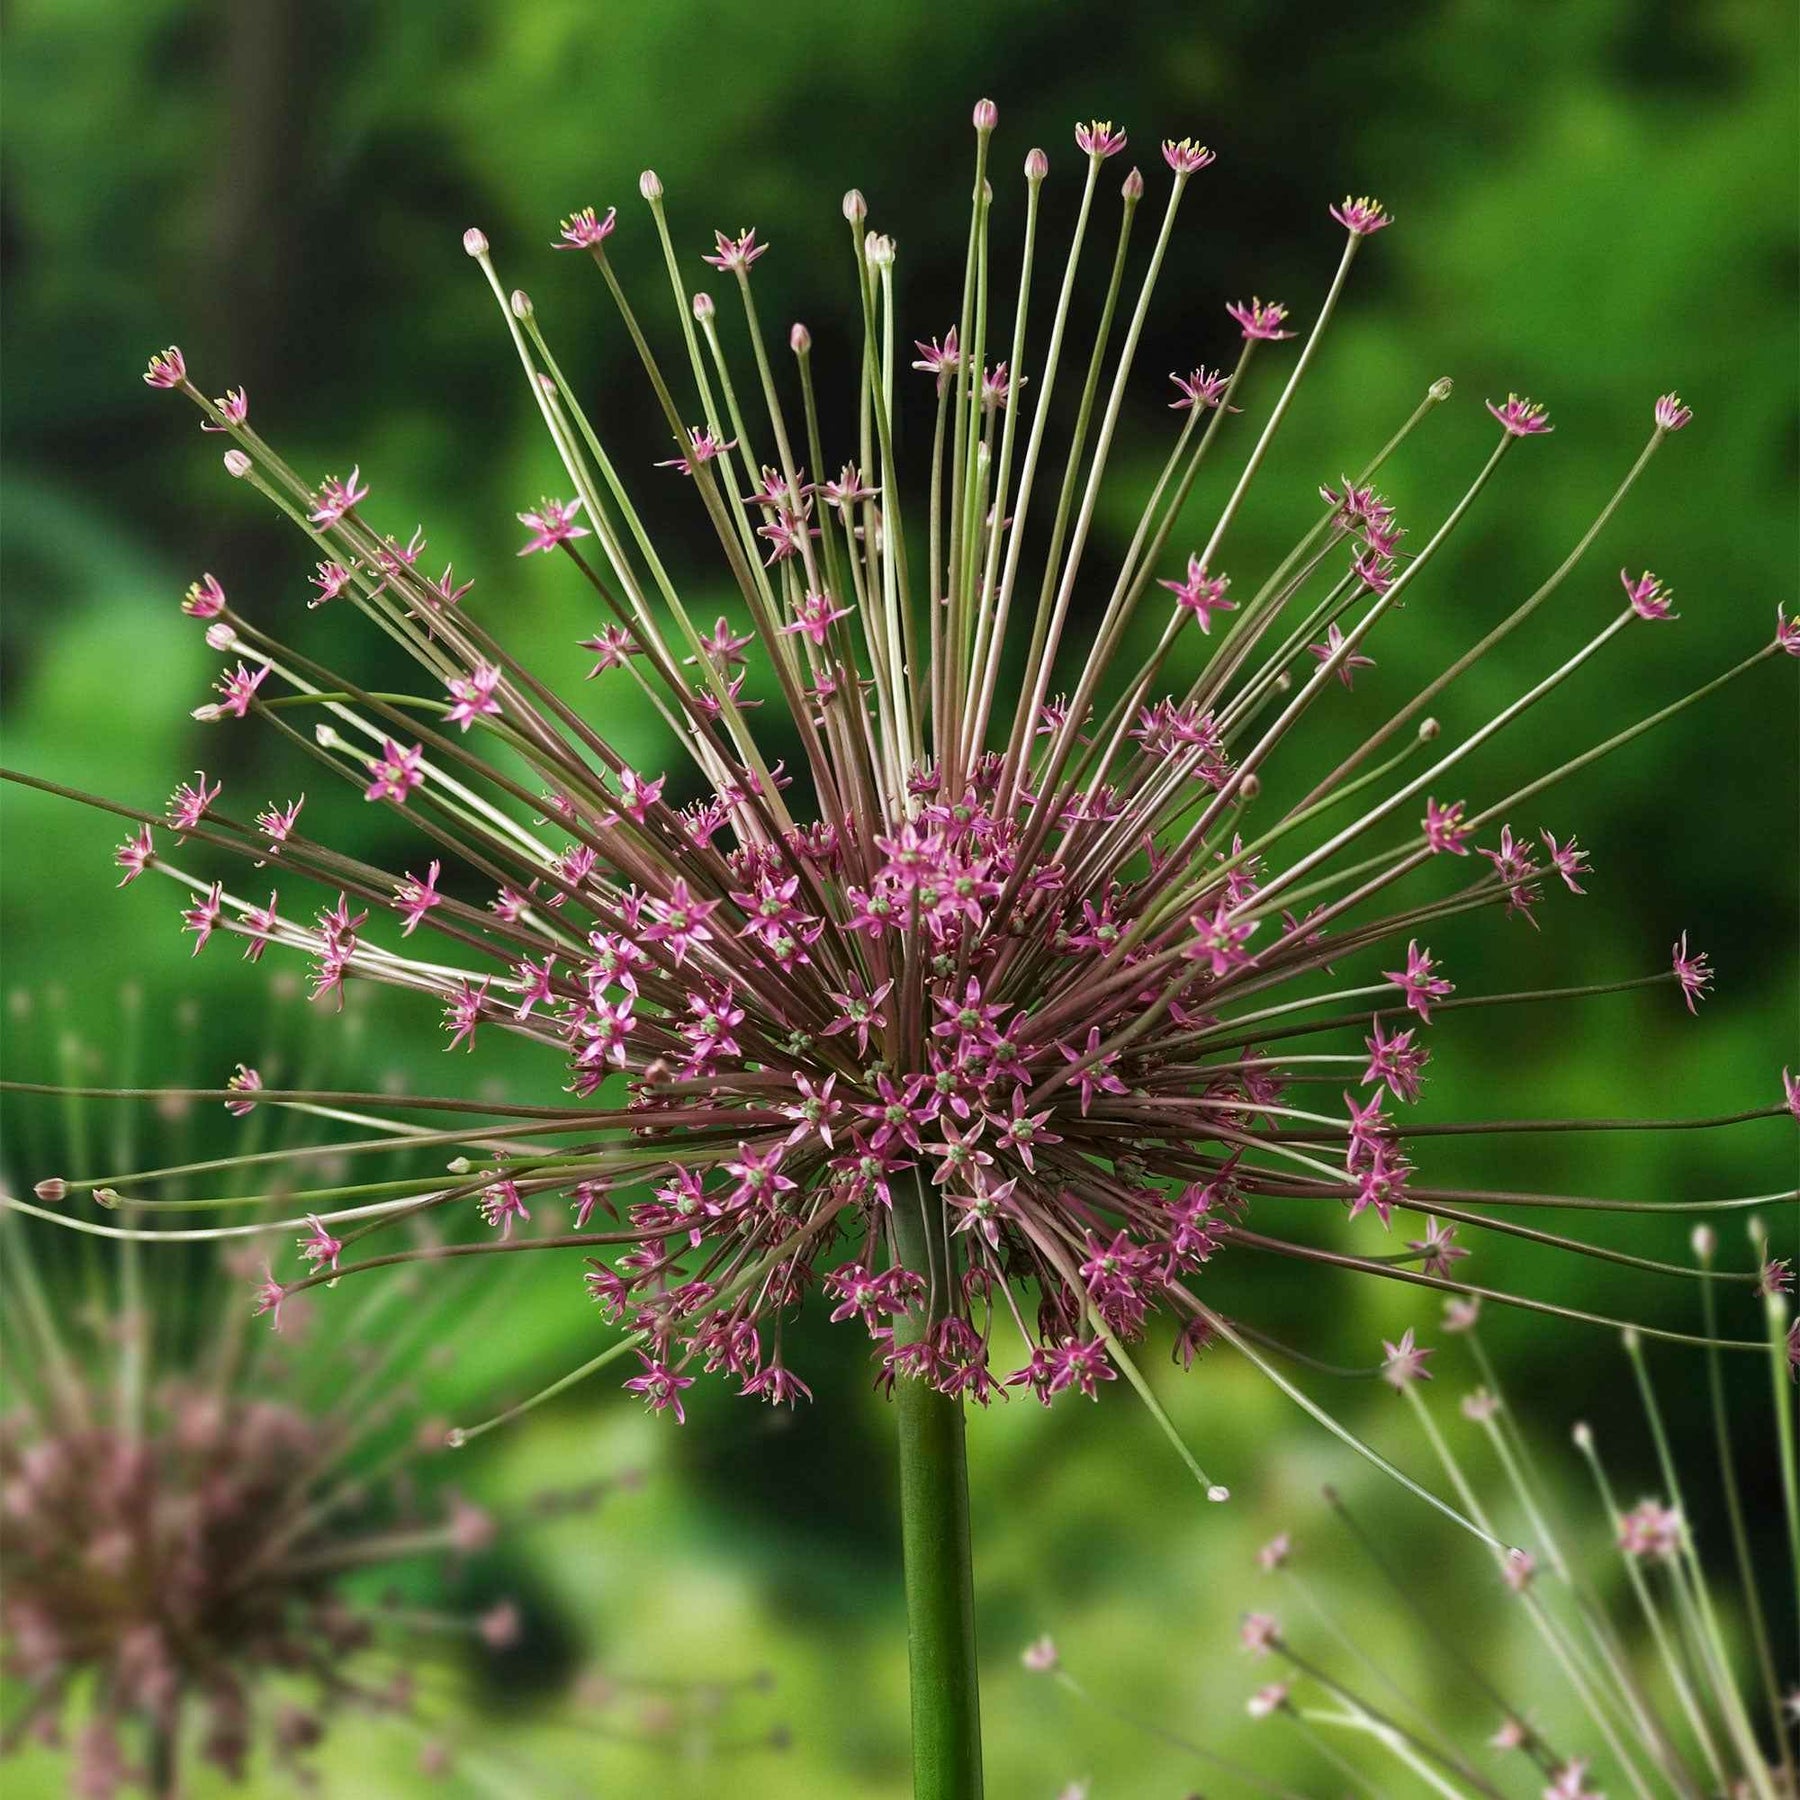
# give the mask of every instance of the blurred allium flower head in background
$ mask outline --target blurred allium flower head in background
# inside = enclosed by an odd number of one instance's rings
[[[138,1206],[113,1202],[113,1237],[72,1260],[66,1239],[24,1222],[2,1178],[5,1302],[0,1321],[8,1390],[0,1425],[0,1666],[17,1686],[0,1752],[39,1743],[67,1749],[72,1793],[94,1800],[133,1790],[173,1796],[203,1762],[233,1779],[319,1781],[314,1752],[344,1712],[389,1716],[428,1775],[451,1771],[474,1732],[456,1677],[459,1665],[519,1648],[525,1617],[513,1598],[493,1590],[493,1553],[531,1520],[593,1510],[637,1474],[604,1475],[490,1510],[442,1484],[449,1426],[427,1412],[423,1378],[442,1363],[451,1315],[479,1329],[484,1310],[431,1294],[416,1269],[401,1269],[363,1295],[356,1335],[331,1333],[303,1298],[287,1308],[278,1338],[251,1330],[237,1295],[264,1263],[257,1238],[293,1230],[262,1207],[250,1225],[140,1234]],[[137,1143],[130,1108],[95,1129],[78,1102],[35,1114],[16,1100],[7,1117],[14,1139],[49,1136],[76,1165],[101,1152],[140,1168],[168,1160],[165,1181],[191,1194],[220,1186],[215,1164],[191,1157],[194,1102],[165,1095]],[[584,1724],[695,1749],[697,1728],[716,1736],[729,1686],[614,1681],[606,1692],[591,1682],[568,1710]],[[229,1108],[264,1145],[258,1162],[290,1175],[317,1157],[256,1098],[262,1084],[245,1070]],[[92,1075],[96,1055],[57,1025],[57,1008],[14,994],[14,1030],[41,1016],[70,1075]],[[120,1040],[141,1042],[144,1006],[132,989],[119,1006]],[[302,1256],[328,1267],[330,1242],[317,1224],[301,1236]],[[168,1245],[146,1269],[139,1239],[161,1235]],[[186,1032],[158,1046],[164,1062]]]
[[[1094,1394],[1122,1370],[1149,1397],[1125,1347],[1157,1310],[1174,1316],[1183,1361],[1218,1337],[1260,1362],[1249,1334],[1202,1297],[1216,1255],[1302,1260],[1466,1294],[1464,1231],[1528,1233],[1507,1211],[1561,1200],[1427,1185],[1413,1151],[1432,1131],[1394,1113],[1420,1095],[1429,1026],[1444,1011],[1557,996],[1459,994],[1429,939],[1437,923],[1476,910],[1537,922],[1551,892],[1585,892],[1588,851],[1536,806],[1552,786],[1800,639],[1746,624],[1746,659],[1563,765],[1476,790],[1463,765],[1645,621],[1674,616],[1648,571],[1492,716],[1440,723],[1448,689],[1555,597],[1588,614],[1611,588],[1583,559],[1688,410],[1673,393],[1646,403],[1647,438],[1562,565],[1415,695],[1382,697],[1377,646],[1429,592],[1436,558],[1522,442],[1552,429],[1543,403],[1490,400],[1496,434],[1445,517],[1404,524],[1377,484],[1386,460],[1451,397],[1443,379],[1295,510],[1297,541],[1273,569],[1233,567],[1232,530],[1369,241],[1392,221],[1368,196],[1331,206],[1342,250],[1312,318],[1261,297],[1221,306],[1235,344],[1217,367],[1175,373],[1169,443],[1121,555],[1098,529],[1143,326],[1184,200],[1214,154],[1186,138],[1161,145],[1159,191],[1129,170],[1097,329],[1074,325],[1081,264],[1127,134],[1103,122],[1078,128],[1080,204],[1066,256],[1039,267],[1043,151],[1026,158],[1022,260],[990,254],[995,113],[982,103],[961,314],[935,335],[900,321],[893,242],[852,190],[842,286],[863,330],[856,405],[822,417],[806,326],[778,370],[752,281],[769,242],[719,231],[703,260],[735,291],[728,306],[689,288],[657,176],[642,177],[648,232],[594,206],[570,214],[556,247],[588,253],[666,421],[668,444],[603,443],[523,293],[504,289],[481,231],[463,239],[489,284],[569,488],[521,510],[524,564],[503,611],[429,561],[424,530],[388,530],[364,475],[302,477],[262,436],[241,388],[211,400],[170,347],[144,378],[186,396],[229,442],[227,472],[277,506],[304,536],[313,592],[237,601],[208,573],[183,602],[227,661],[203,720],[256,719],[420,833],[418,860],[384,870],[309,837],[303,795],[236,804],[199,771],[159,818],[130,810],[121,886],[151,871],[185,887],[196,954],[218,937],[309,960],[321,999],[360,979],[401,985],[443,1009],[447,1049],[512,1032],[560,1057],[569,1100],[457,1118],[458,1101],[405,1100],[449,1115],[450,1177],[294,1198],[318,1218],[303,1272],[272,1278],[262,1303],[381,1263],[362,1240],[422,1211],[474,1234],[457,1252],[575,1251],[596,1304],[627,1330],[586,1367],[635,1351],[629,1388],[676,1417],[702,1371],[774,1403],[808,1394],[783,1345],[783,1321],[808,1293],[870,1337],[882,1383],[916,1378],[951,1396]],[[503,621],[533,578],[585,582],[597,611],[583,666],[530,668],[508,652]],[[353,606],[419,666],[421,691],[404,697],[318,663],[303,648],[308,606]],[[709,628],[633,498],[655,481],[678,483],[736,596]],[[635,767],[595,722],[622,692],[657,714],[679,762]],[[1326,1250],[1305,1219],[1324,1210],[1388,1233],[1396,1211],[1421,1221],[1403,1249]],[[1309,714],[1374,706],[1366,736],[1341,760],[1309,747]],[[1670,966],[1572,994],[1673,982],[1692,1007],[1712,977],[1684,935]],[[1239,413],[1252,360],[1294,355],[1261,422]],[[268,874],[266,903],[206,872],[209,852],[232,851]],[[899,419],[929,416],[929,456],[901,469]],[[674,329],[656,332],[637,305],[666,272]],[[1189,501],[1229,457],[1204,529]]]

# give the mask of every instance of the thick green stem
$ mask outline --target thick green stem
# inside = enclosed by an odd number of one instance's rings
[[[903,1377],[895,1385],[905,1590],[907,1607],[915,1800],[980,1800],[983,1791],[966,1450],[962,1402],[921,1380]],[[930,1328],[934,1300],[944,1291],[947,1249],[935,1195],[898,1191],[893,1220],[902,1261],[925,1278],[932,1291],[924,1305],[895,1322],[897,1342],[914,1342]]]
[[[146,1775],[147,1791],[153,1800],[174,1800],[179,1793],[176,1728],[173,1721],[154,1725],[149,1736]]]

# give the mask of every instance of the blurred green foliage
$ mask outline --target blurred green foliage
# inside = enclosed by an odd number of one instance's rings
[[[240,794],[291,793],[302,775],[264,735],[191,723],[212,663],[175,601],[204,568],[253,613],[299,615],[306,558],[193,436],[191,415],[137,381],[148,351],[174,338],[209,391],[247,384],[257,422],[301,469],[364,468],[385,524],[425,523],[433,559],[478,578],[470,604],[572,692],[590,607],[571,582],[515,560],[514,514],[560,478],[460,230],[479,221],[507,279],[524,283],[635,477],[666,452],[586,260],[549,254],[558,216],[586,203],[622,209],[615,259],[643,308],[667,301],[634,191],[639,167],[657,166],[684,249],[751,222],[776,248],[756,271],[764,319],[810,323],[828,399],[845,393],[851,283],[838,195],[855,183],[900,244],[901,299],[920,338],[952,318],[965,227],[968,103],[985,91],[1001,104],[1001,166],[1038,141],[1052,153],[1048,241],[1067,228],[1074,117],[1120,118],[1147,160],[1158,136],[1196,133],[1221,153],[1194,191],[1139,361],[1120,467],[1153,472],[1166,371],[1229,354],[1223,302],[1257,290],[1310,315],[1337,255],[1327,202],[1372,189],[1400,219],[1360,260],[1348,302],[1232,540],[1233,568],[1268,568],[1308,516],[1313,488],[1364,458],[1440,374],[1458,388],[1384,481],[1409,524],[1441,517],[1486,451],[1484,397],[1518,389],[1550,404],[1557,432],[1525,446],[1383,649],[1379,696],[1410,694],[1557,564],[1639,450],[1655,394],[1677,386],[1696,411],[1548,614],[1447,697],[1446,724],[1472,725],[1579,643],[1618,602],[1613,570],[1654,566],[1676,589],[1682,623],[1628,641],[1471,778],[1540,766],[1653,709],[1765,639],[1795,574],[1795,17],[1751,0],[1465,0],[1420,4],[828,6],[381,3],[20,0],[7,21],[0,183],[6,400],[0,445],[7,762],[152,807],[198,762]],[[896,1796],[905,1788],[904,1653],[883,1412],[848,1339],[810,1325],[797,1355],[820,1404],[782,1428],[700,1388],[687,1432],[652,1431],[611,1391],[585,1390],[516,1431],[496,1460],[533,1480],[599,1441],[660,1470],[640,1500],[598,1526],[572,1522],[542,1555],[567,1625],[624,1670],[721,1676],[772,1668],[796,1748],[729,1769],[736,1793]],[[1682,927],[1713,952],[1720,992],[1694,1022],[1661,990],[1558,1010],[1468,1015],[1437,1028],[1425,1117],[1697,1113],[1768,1103],[1796,1042],[1796,712],[1791,666],[1771,667],[1546,799],[1541,823],[1581,833],[1597,864],[1589,900],[1548,907],[1544,934],[1489,919],[1437,942],[1465,992],[1607,979],[1657,965]],[[1016,1646],[1046,1627],[1140,1712],[1224,1748],[1242,1735],[1247,1673],[1226,1651],[1252,1547],[1341,1456],[1246,1371],[1218,1358],[1164,1396],[1237,1502],[1205,1508],[1133,1402],[998,1409],[972,1433],[994,1791],[1040,1795],[1085,1771],[1103,1796],[1175,1793],[1204,1776],[1172,1748],[1060,1709],[1016,1672]],[[3,804],[6,987],[30,987],[70,1030],[103,1040],[128,977],[172,1018],[184,995],[205,1000],[181,1063],[215,1079],[254,1052],[260,977],[220,952],[190,962],[168,893],[110,890],[112,823],[11,788]],[[1791,1185],[1794,1139],[1773,1124],[1736,1134],[1445,1145],[1432,1164],[1498,1185],[1669,1198]],[[1218,1293],[1339,1361],[1367,1364],[1377,1334],[1426,1317],[1417,1297],[1224,1258]],[[1492,1331],[1548,1431],[1612,1401],[1615,1360],[1569,1330],[1520,1314]],[[1602,1311],[1689,1323],[1691,1299],[1621,1270],[1484,1244],[1480,1277]],[[565,1268],[535,1270],[499,1374],[527,1386],[592,1352],[597,1327]],[[559,1078],[539,1057],[447,1064],[430,1013],[385,996],[374,1013],[396,1079],[541,1088]],[[605,1776],[595,1791],[717,1792],[718,1770],[675,1772],[612,1746],[554,1744],[526,1711],[494,1728]],[[339,839],[378,859],[407,853],[388,816],[321,792]],[[407,1755],[354,1743],[333,1749],[357,1794],[410,1793]],[[321,612],[303,626],[313,654],[383,667],[349,619]],[[1503,1658],[1519,1659],[1487,1587],[1454,1598]],[[1601,1225],[1647,1254],[1682,1254],[1678,1221]],[[45,1037],[13,1029],[0,1056],[9,1077],[45,1077]],[[613,693],[607,729],[654,761],[658,730]],[[1393,1641],[1452,1714],[1470,1701],[1416,1644]],[[1386,1396],[1354,1382],[1332,1404],[1377,1430]],[[1122,545],[1134,484],[1118,480],[1100,530]],[[1017,195],[1001,180],[1000,258],[1016,246]],[[1222,468],[1193,497],[1195,528],[1223,496]],[[679,545],[678,494],[651,500]],[[1259,1739],[1270,1774],[1310,1779]],[[1247,404],[1267,406],[1274,356]],[[1420,1585],[1448,1585],[1422,1551]]]

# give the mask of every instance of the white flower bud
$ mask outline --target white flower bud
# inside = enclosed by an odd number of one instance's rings
[[[486,256],[489,250],[489,241],[484,232],[475,227],[471,227],[464,232],[462,241],[465,252],[472,258],[480,258]]]
[[[663,186],[659,177],[654,170],[647,169],[639,176],[639,190],[642,197],[647,201],[659,200],[663,194]]]

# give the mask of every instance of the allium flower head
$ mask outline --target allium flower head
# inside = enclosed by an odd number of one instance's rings
[[[1286,305],[1274,302],[1265,303],[1257,298],[1248,303],[1238,302],[1228,303],[1226,310],[1239,325],[1246,340],[1273,341],[1293,337],[1293,331],[1281,329],[1288,316]]]
[[[1511,436],[1528,436],[1548,433],[1555,428],[1548,423],[1547,407],[1510,393],[1504,405],[1486,401],[1487,409]]]
[[[1398,1391],[1403,1390],[1413,1382],[1431,1379],[1431,1371],[1426,1367],[1427,1359],[1434,1354],[1433,1349],[1415,1344],[1414,1331],[1409,1327],[1397,1342],[1384,1341],[1383,1379]]]
[[[1658,398],[1654,410],[1655,422],[1659,429],[1666,432],[1674,432],[1685,428],[1693,416],[1691,409],[1683,404],[1678,394],[1671,392]]]
[[[187,374],[183,353],[177,346],[172,346],[151,356],[143,378],[146,384],[153,387],[166,389],[180,387],[186,382]]]
[[[1646,570],[1634,580],[1627,570],[1621,570],[1621,581],[1632,609],[1639,617],[1649,621],[1658,621],[1678,618],[1671,608],[1671,593],[1658,577]]]
[[[1645,1499],[1620,1518],[1618,1526],[1618,1546],[1628,1554],[1639,1558],[1666,1559],[1673,1557],[1682,1546],[1683,1528],[1679,1512],[1653,1499]]]
[[[1392,217],[1378,201],[1364,195],[1363,197],[1346,197],[1343,202],[1330,208],[1330,214],[1354,236],[1368,236],[1392,223]]]
[[[1690,1014],[1697,1011],[1697,1002],[1706,996],[1713,982],[1713,975],[1706,952],[1688,953],[1688,934],[1684,931],[1672,950],[1672,967]]]
[[[582,505],[581,497],[566,502],[548,498],[541,500],[536,508],[518,514],[519,521],[532,533],[530,540],[517,552],[520,556],[549,551],[561,544],[590,535],[589,529],[576,521]]]
[[[1162,154],[1165,162],[1178,177],[1186,177],[1206,167],[1216,160],[1216,152],[1187,138],[1177,140],[1165,139],[1162,144]]]
[[[611,235],[616,223],[616,209],[609,207],[602,218],[592,206],[577,211],[562,221],[559,241],[551,247],[561,249],[595,249]]]
[[[1127,146],[1127,134],[1123,129],[1115,130],[1110,121],[1092,121],[1075,127],[1075,141],[1083,152],[1099,160],[1109,159]]]
[[[451,1488],[446,1430],[425,1416],[415,1395],[421,1323],[440,1305],[408,1269],[364,1292],[370,1319],[389,1337],[377,1395],[359,1345],[311,1327],[306,1304],[266,1277],[268,1312],[286,1307],[279,1346],[247,1356],[244,1290],[258,1235],[277,1242],[301,1225],[300,1261],[330,1278],[343,1245],[320,1221],[249,1212],[251,1236],[185,1248],[180,1314],[162,1310],[169,1284],[147,1277],[137,1261],[158,1203],[114,1194],[105,1241],[82,1274],[1,1176],[9,1275],[36,1295],[30,1321],[12,1306],[1,1313],[9,1404],[0,1428],[0,1644],[9,1686],[9,1725],[0,1757],[32,1741],[67,1754],[70,1793],[107,1797],[189,1791],[202,1764],[235,1782],[315,1786],[314,1751],[343,1712],[402,1720],[408,1739],[457,1727],[459,1644],[479,1639],[498,1652],[521,1640],[520,1610],[504,1599],[484,1613],[457,1600],[453,1574],[519,1524],[511,1509],[477,1506]],[[112,1122],[108,1155],[142,1137],[137,1163],[167,1169],[184,1196],[208,1190],[207,1163],[193,1164],[194,1093]],[[532,1513],[591,1511],[616,1483],[596,1479],[531,1498]],[[240,1067],[224,1091],[238,1119],[267,1091],[256,1071]],[[144,999],[130,989],[117,1002],[124,1037],[143,1031]],[[54,1023],[83,1067],[108,1061],[72,1035],[66,1016]],[[277,1188],[305,1163],[304,1149],[291,1159],[259,1165]],[[41,1141],[60,1136],[49,1109],[31,1123]],[[419,1679],[392,1680],[397,1655]],[[298,1002],[283,996],[272,1013],[277,1022]],[[244,1127],[216,1114],[218,1133]]]
[[[1135,379],[1136,329],[1100,359],[1110,404],[1083,413],[1064,473],[1038,467],[1047,423],[1090,358],[1033,310],[1017,322],[978,317],[990,205],[977,193],[968,303],[941,337],[899,317],[888,240],[853,192],[835,289],[865,335],[847,367],[855,403],[815,418],[812,336],[791,337],[807,415],[786,411],[753,297],[763,242],[717,234],[704,260],[729,271],[752,352],[742,380],[716,381],[701,356],[681,260],[699,250],[647,176],[651,224],[677,276],[671,325],[640,318],[604,256],[595,292],[621,313],[667,435],[603,452],[532,308],[512,303],[484,238],[470,246],[574,496],[520,514],[536,557],[520,578],[587,592],[605,615],[565,663],[526,667],[498,609],[422,573],[422,539],[382,533],[357,470],[309,490],[247,429],[232,435],[257,482],[310,520],[305,562],[424,671],[416,698],[293,653],[227,601],[213,620],[260,683],[255,711],[293,700],[322,713],[306,752],[427,841],[388,868],[343,855],[270,812],[249,826],[202,777],[171,808],[180,854],[142,864],[183,884],[197,939],[237,935],[308,961],[319,996],[379,980],[442,1013],[446,1049],[480,1052],[505,1032],[556,1058],[563,1098],[494,1139],[473,1133],[449,1180],[411,1201],[474,1251],[541,1245],[575,1253],[637,1396],[676,1417],[701,1373],[775,1404],[804,1394],[781,1327],[813,1294],[872,1350],[877,1383],[921,1382],[963,1400],[1093,1393],[1122,1373],[1141,1391],[1130,1347],[1167,1314],[1183,1360],[1210,1342],[1257,1354],[1207,1296],[1219,1257],[1353,1270],[1459,1297],[1469,1240],[1509,1228],[1473,1190],[1414,1188],[1432,1143],[1394,1111],[1417,1095],[1433,1009],[1546,995],[1459,995],[1428,943],[1437,921],[1539,905],[1536,823],[1517,810],[1577,763],[1478,795],[1461,767],[1613,639],[1617,624],[1491,717],[1448,687],[1578,569],[1577,555],[1464,659],[1409,696],[1370,646],[1442,572],[1439,549],[1514,438],[1549,430],[1541,406],[1511,397],[1459,503],[1403,557],[1397,506],[1371,485],[1386,451],[1343,446],[1341,486],[1300,492],[1293,551],[1258,569],[1237,515],[1346,286],[1304,323],[1278,303],[1238,302],[1231,369],[1182,381],[1167,463],[1115,565],[1093,522],[1117,512],[1119,420]],[[276,1285],[284,1294],[358,1277],[386,1214],[352,1222],[342,1189],[292,1197],[340,1252]],[[1286,390],[1260,425],[1225,403],[1244,367],[1305,332]],[[190,863],[226,850],[281,862],[283,903],[253,908]],[[1190,538],[1188,494],[1224,434],[1246,472]],[[674,505],[709,562],[697,580],[659,548],[647,514]],[[1202,149],[1182,142],[1155,176],[1167,241]],[[1297,1221],[1310,1204],[1354,1220],[1355,1252],[1326,1249]],[[1387,215],[1356,200],[1341,209],[1340,274]],[[1349,755],[1320,754],[1312,714],[1372,720]],[[1389,1380],[1420,1380],[1427,1355],[1408,1328],[1390,1349]],[[1079,130],[1089,182],[1125,136],[1099,123]],[[887,346],[907,341],[931,382],[889,383]],[[1441,379],[1414,400],[1395,445],[1449,399]],[[1564,881],[1586,869],[1573,844],[1544,840]],[[1162,249],[1123,301],[1148,314]],[[1119,218],[1128,232],[1147,188],[1134,170]],[[936,423],[937,479],[911,458]],[[655,751],[625,752],[652,720],[666,733]],[[723,376],[727,339],[702,317]]]
[[[212,403],[217,417],[202,420],[202,429],[211,432],[225,432],[244,425],[248,416],[248,397],[245,388],[237,387],[214,399]]]
[[[715,232],[715,253],[704,256],[702,260],[719,269],[736,272],[745,271],[769,249],[770,245],[757,243],[755,229],[742,230],[736,237],[728,237],[724,232]]]
[[[1223,373],[1197,367],[1187,376],[1172,372],[1170,378],[1178,390],[1180,397],[1169,405],[1171,410],[1210,409],[1220,404],[1229,385],[1229,378]]]
[[[348,478],[341,480],[335,476],[327,476],[315,495],[311,496],[312,509],[309,515],[314,523],[328,528],[338,526],[351,510],[369,495],[369,488],[360,482],[360,467],[355,467]],[[369,545],[364,554],[374,549]]]
[[[226,609],[226,596],[218,581],[209,573],[190,585],[182,601],[182,611],[192,617],[207,619],[215,618]]]

